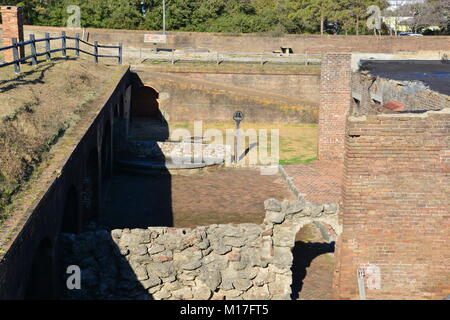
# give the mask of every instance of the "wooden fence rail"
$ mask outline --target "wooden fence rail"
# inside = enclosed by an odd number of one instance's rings
[[[94,61],[98,64],[99,58],[109,58],[118,59],[118,64],[122,65],[122,43],[116,46],[110,45],[101,45],[96,42],[92,44],[81,39],[78,33],[73,37],[69,36],[63,31],[60,36],[55,37],[51,37],[49,33],[45,33],[45,38],[39,39],[35,39],[34,34],[30,34],[30,39],[19,43],[16,38],[12,38],[12,46],[0,47],[0,52],[7,50],[12,50],[14,60],[10,62],[0,62],[0,68],[5,67],[10,65],[14,65],[14,69],[16,73],[20,73],[20,63],[30,60],[32,65],[37,65],[38,61],[37,57],[45,56],[47,60],[51,60],[52,53],[61,52],[63,57],[67,57],[67,50],[75,51],[76,56],[80,57],[80,52],[94,57]],[[99,54],[99,48],[118,49],[118,55],[109,55]],[[21,57],[19,55],[19,48],[24,47],[29,45],[30,47],[31,54],[27,56]],[[45,52],[38,52],[35,44],[41,42],[45,42]],[[51,49],[51,41],[61,40],[61,46],[57,49]],[[88,46],[93,47],[94,53],[89,52],[80,48],[80,42]],[[67,40],[74,40],[74,47],[67,47]]]

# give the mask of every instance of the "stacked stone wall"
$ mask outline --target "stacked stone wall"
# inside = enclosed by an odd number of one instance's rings
[[[191,229],[185,229],[162,227],[151,227],[147,229],[100,230],[87,232],[77,235],[63,235],[61,241],[61,265],[64,269],[69,265],[79,265],[81,269],[82,289],[65,292],[67,298],[126,299],[224,299],[228,300],[237,299],[251,300],[260,299],[290,299],[292,279],[293,248],[296,234],[302,226],[314,222],[321,222],[332,227],[335,232],[341,232],[337,220],[338,205],[334,204],[321,204],[307,203],[302,199],[295,201],[280,201],[270,199],[265,202],[266,216],[263,224],[213,225]]]

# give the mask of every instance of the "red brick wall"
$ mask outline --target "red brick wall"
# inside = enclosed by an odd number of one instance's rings
[[[168,32],[168,43],[157,47],[178,49],[187,48],[205,48],[212,51],[229,52],[270,52],[274,50],[280,50],[280,47],[289,46],[293,49],[294,53],[324,53],[332,51],[337,52],[386,52],[439,50],[446,51],[450,50],[450,36],[403,37],[395,36],[381,36],[366,35],[362,36],[326,35],[288,35],[281,37],[265,36],[253,34],[240,34],[185,32]],[[94,42],[115,44],[122,42],[125,47],[146,48],[153,48],[153,43],[144,43],[144,34],[156,32],[145,30],[119,30],[86,28],[85,32],[89,35],[89,41]],[[34,33],[38,37],[42,37],[44,32],[59,33],[65,29],[71,36],[76,32],[83,34],[81,29],[51,27],[45,26],[25,26],[26,33]]]
[[[321,76],[320,97],[319,123],[318,156],[319,160],[344,160],[344,146],[346,118],[350,108],[351,74],[351,54],[326,54],[322,62]]]
[[[21,8],[12,6],[2,6],[1,11],[3,26],[3,46],[8,46],[12,45],[12,38],[17,38],[18,42],[22,41],[24,40],[23,27],[23,23],[21,11]],[[4,59],[8,62],[13,61],[13,53],[12,49],[10,50],[4,51]],[[24,49],[25,48],[21,47],[19,53],[22,56],[24,56]]]
[[[190,72],[189,73],[183,72],[182,75],[190,78],[209,81],[232,86],[243,88],[262,90],[270,94],[274,94],[283,95],[318,103],[320,96],[320,74],[289,74],[285,74],[247,73],[247,74],[235,72],[220,73],[220,70],[214,73],[200,72],[196,73]]]
[[[340,261],[335,274],[334,289],[335,297],[341,299],[358,299],[356,272],[357,268],[372,264],[380,268],[381,289],[367,289],[367,299],[442,299],[450,293],[450,252],[449,248],[450,226],[450,109],[444,109],[443,112],[430,112],[420,115],[383,115],[354,118],[350,117],[347,126],[343,216],[343,233],[338,244],[338,257]]]

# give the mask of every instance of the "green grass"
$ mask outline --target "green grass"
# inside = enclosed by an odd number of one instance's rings
[[[243,122],[240,127],[244,130],[253,129],[257,131],[260,129],[278,129],[280,138],[279,143],[279,148],[280,164],[285,165],[309,163],[317,159],[317,124],[283,124],[261,123],[249,123]],[[236,125],[231,122],[203,122],[202,126],[204,131],[208,129],[217,129],[224,133],[229,129],[233,129]],[[180,128],[187,129],[193,136],[193,123],[178,123],[170,123],[171,133],[175,129]],[[268,146],[268,151],[271,155],[271,140],[269,137]],[[243,143],[245,147],[248,147],[248,138]]]
[[[282,165],[288,165],[301,164],[305,164],[310,163],[318,159],[316,157],[305,159],[304,159],[300,157],[296,157],[294,158],[293,158],[285,160],[280,160],[279,164]]]

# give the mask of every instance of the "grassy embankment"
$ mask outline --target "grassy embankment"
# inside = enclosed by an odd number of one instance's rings
[[[21,74],[15,74],[12,66],[0,69],[0,225],[12,210],[10,205],[21,189],[38,171],[40,164],[46,161],[47,153],[68,128],[76,124],[87,105],[98,95],[105,83],[110,81],[116,67],[98,64],[82,59],[77,60],[73,59],[57,58],[48,62],[42,61],[35,67],[28,64],[21,64]]]

